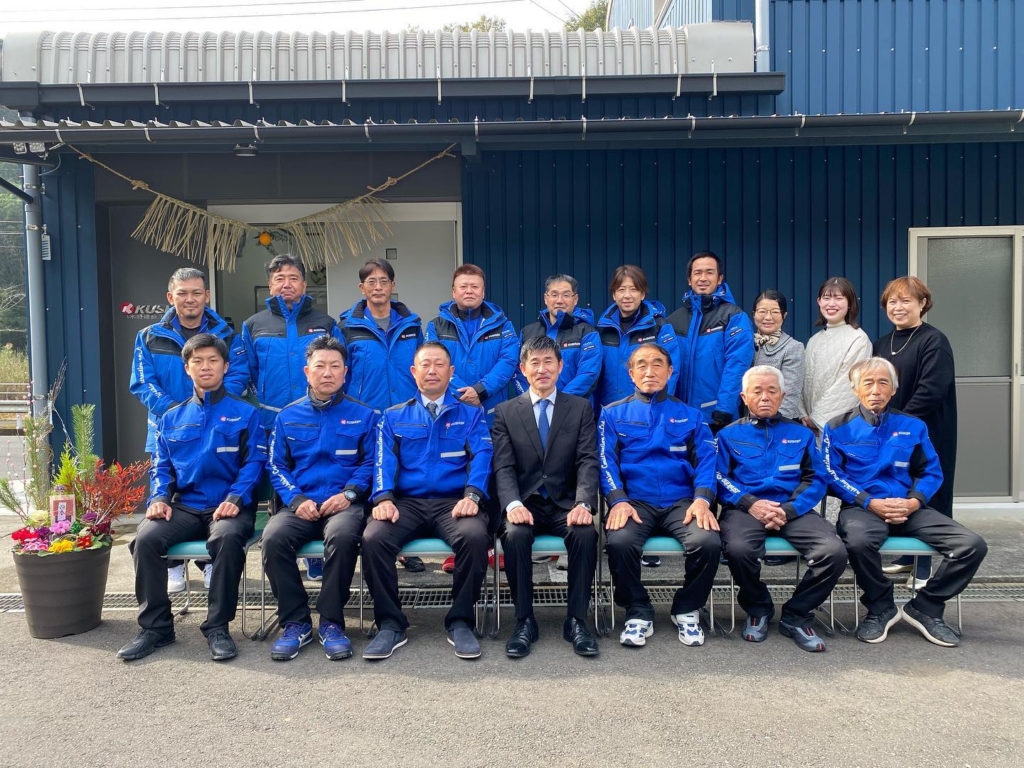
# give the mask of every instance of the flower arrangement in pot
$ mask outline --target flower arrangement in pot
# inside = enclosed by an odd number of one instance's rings
[[[112,525],[118,517],[134,513],[145,496],[148,462],[135,462],[125,467],[115,461],[108,464],[93,454],[95,405],[72,406],[73,440],[67,440],[52,478],[52,454],[49,448],[50,414],[34,416],[25,421],[26,481],[24,502],[9,479],[0,480],[0,504],[18,515],[24,525],[11,534],[16,569],[24,601],[29,633],[34,637],[51,638],[88,631],[99,624],[113,538]]]

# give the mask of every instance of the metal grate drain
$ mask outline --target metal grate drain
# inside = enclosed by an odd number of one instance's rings
[[[1024,602],[1024,583],[979,583],[970,585],[963,594],[964,602]],[[451,588],[427,588],[405,587],[399,590],[403,607],[414,609],[447,608],[451,606]],[[565,606],[567,600],[567,587],[560,585],[539,586],[534,589],[534,606],[539,607]],[[137,611],[138,604],[134,593],[130,592],[106,593],[103,606],[105,611]],[[672,602],[677,586],[649,585],[648,590],[654,604],[668,604]],[[20,593],[0,593],[0,613],[24,611],[24,604]],[[836,604],[851,604],[856,602],[857,596],[852,585],[840,585],[835,590],[834,597]],[[261,592],[250,589],[238,606],[258,610],[261,605]],[[770,585],[769,590],[777,604],[786,600],[793,592],[793,586]],[[204,610],[207,606],[207,592],[199,590],[191,594],[190,610]],[[727,604],[730,598],[728,586],[720,585],[714,587],[715,602]],[[499,594],[500,603],[504,607],[512,606],[511,591],[502,583]],[[899,584],[895,589],[895,599],[900,602],[911,599],[911,590]],[[176,611],[185,605],[184,592],[172,596],[172,610]],[[354,590],[346,607],[353,609],[359,606],[359,590]],[[270,609],[276,608],[276,601],[268,590],[265,597],[265,606]],[[363,591],[364,608],[372,607],[372,599],[365,587]],[[606,602],[611,598],[607,587],[601,586],[602,599]],[[315,603],[320,590],[309,590],[311,603]],[[486,586],[481,599],[488,599],[492,592]]]

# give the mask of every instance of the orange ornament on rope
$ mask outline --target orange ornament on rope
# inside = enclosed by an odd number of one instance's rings
[[[269,246],[272,242],[274,238],[272,234],[268,231],[261,231],[256,239],[261,246],[265,247]]]

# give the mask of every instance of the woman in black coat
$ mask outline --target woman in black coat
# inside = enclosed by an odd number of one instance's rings
[[[891,406],[924,421],[939,458],[944,482],[929,502],[929,506],[952,518],[953,490],[957,445],[957,410],[954,362],[951,346],[943,333],[921,319],[932,306],[931,295],[926,285],[916,276],[896,278],[885,287],[880,303],[895,327],[894,331],[874,342],[873,355],[889,360],[898,372],[898,388],[891,402]],[[889,573],[910,572],[913,558],[901,558],[894,564],[882,569]],[[931,558],[921,557],[918,562],[918,589],[930,574]]]

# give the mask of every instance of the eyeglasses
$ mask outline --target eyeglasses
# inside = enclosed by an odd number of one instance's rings
[[[549,298],[553,300],[561,299],[566,300],[571,300],[576,294],[573,292],[564,292],[560,293],[554,292],[548,292],[544,295]]]
[[[758,309],[754,314],[755,317],[760,317],[762,318],[771,316],[772,317],[781,317],[782,315],[781,310],[775,309],[766,310],[764,309]]]
[[[380,279],[369,279],[363,282],[363,286],[364,285],[369,288],[374,288],[378,286],[385,287],[392,282],[389,278],[382,278]]]

